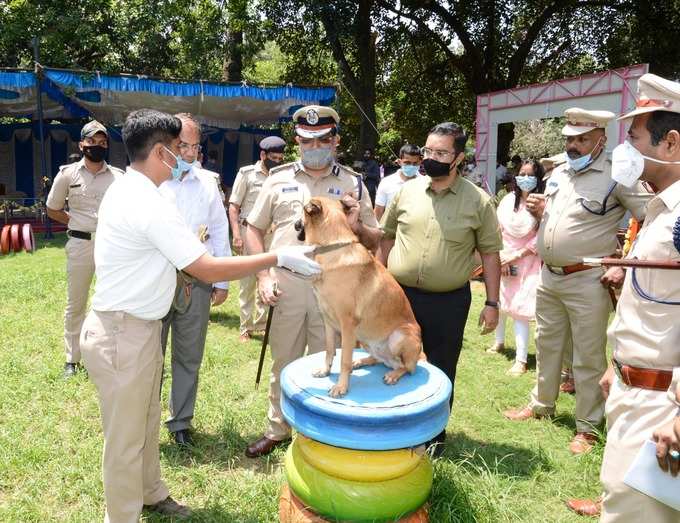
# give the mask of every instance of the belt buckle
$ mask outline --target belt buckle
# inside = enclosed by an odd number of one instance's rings
[[[548,268],[551,273],[558,275],[564,275],[566,274],[563,267],[554,266],[548,265]]]
[[[620,363],[614,358],[611,359],[615,373],[619,379],[621,381],[625,383],[622,373],[622,367]]]

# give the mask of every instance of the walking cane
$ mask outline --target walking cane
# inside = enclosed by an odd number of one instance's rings
[[[259,386],[260,381],[266,352],[266,348],[268,343],[270,330],[272,321],[274,305],[270,305],[268,309],[265,330],[260,354],[255,384],[255,389],[257,390]],[[278,285],[274,284],[273,292],[275,296],[278,294],[277,290],[277,286]]]

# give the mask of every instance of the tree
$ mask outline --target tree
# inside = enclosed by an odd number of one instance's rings
[[[337,0],[329,2],[318,2],[314,0],[264,0],[263,5],[267,16],[274,24],[273,36],[282,47],[298,54],[316,50],[321,42],[327,45],[337,66],[336,73],[350,94],[357,102],[361,116],[359,126],[359,136],[358,141],[360,149],[374,149],[378,141],[375,110],[377,65],[376,60],[376,33],[373,29],[373,19],[375,8],[375,0]],[[291,49],[287,44],[290,40],[289,28],[297,36],[295,40],[298,45]],[[307,83],[314,80],[318,81],[318,75],[306,79]],[[304,28],[305,36],[299,34],[299,28]],[[320,38],[315,43],[313,37]]]
[[[592,42],[611,29],[611,23],[617,12],[630,4],[625,0],[531,0],[523,2],[488,0],[456,0],[448,1],[426,0],[376,0],[377,4],[395,17],[395,22],[414,34],[427,35],[428,43],[437,47],[446,57],[446,70],[461,74],[469,90],[476,95],[492,91],[507,89],[548,76],[554,78],[564,63],[574,64],[573,59],[588,52],[593,46]],[[513,134],[511,126],[500,131],[498,157],[506,157]]]

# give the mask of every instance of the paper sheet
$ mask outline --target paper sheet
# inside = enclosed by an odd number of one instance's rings
[[[674,478],[659,467],[656,455],[656,443],[648,440],[642,446],[624,479],[625,484],[639,491],[680,512],[680,475]]]

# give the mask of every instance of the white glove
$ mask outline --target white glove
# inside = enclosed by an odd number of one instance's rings
[[[277,266],[287,268],[297,273],[307,276],[318,274],[322,271],[319,264],[305,255],[315,250],[315,246],[307,245],[289,246],[280,248],[275,251],[277,255]]]

